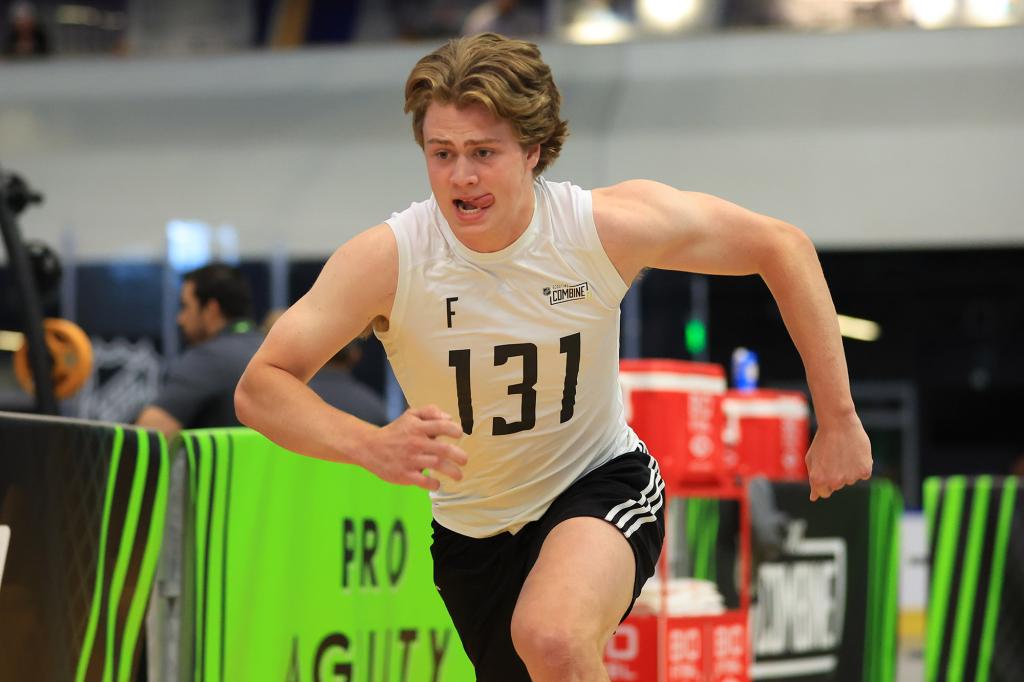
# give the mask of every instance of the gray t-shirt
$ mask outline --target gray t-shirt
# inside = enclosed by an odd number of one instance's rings
[[[154,404],[168,412],[186,428],[200,428],[234,426],[240,425],[235,413],[233,395],[238,382],[249,361],[265,338],[249,324],[236,324],[229,326],[215,337],[187,349],[170,367],[163,386]]]
[[[358,418],[381,427],[387,423],[386,407],[381,397],[369,387],[357,380],[346,370],[333,368],[329,365],[321,369],[309,382],[309,386],[327,403]]]

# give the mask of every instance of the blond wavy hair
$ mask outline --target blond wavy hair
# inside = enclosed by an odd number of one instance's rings
[[[423,124],[427,109],[432,102],[460,107],[481,104],[495,116],[511,123],[523,148],[540,144],[540,158],[533,175],[539,175],[557,159],[568,132],[568,123],[559,116],[561,96],[553,80],[550,68],[541,58],[539,49],[534,43],[512,39],[493,33],[484,33],[473,36],[453,39],[418,61],[408,77],[405,88],[405,113],[413,113],[413,131],[417,144],[424,147]]]

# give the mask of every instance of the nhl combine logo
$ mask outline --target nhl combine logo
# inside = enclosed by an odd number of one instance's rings
[[[590,295],[589,286],[589,282],[581,282],[581,283],[569,285],[560,285],[543,288],[543,294],[548,298],[550,306],[572,301],[588,299]]]

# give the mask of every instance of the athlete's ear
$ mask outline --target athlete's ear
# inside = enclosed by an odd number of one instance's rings
[[[525,148],[527,165],[527,168],[532,171],[536,167],[539,162],[540,156],[540,143],[536,143]]]
[[[206,322],[218,324],[228,321],[223,312],[219,303],[216,299],[211,298],[201,307],[200,314]]]

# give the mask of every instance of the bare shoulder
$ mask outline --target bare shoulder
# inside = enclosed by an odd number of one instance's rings
[[[603,220],[609,227],[627,229],[633,228],[644,219],[652,219],[666,209],[678,210],[687,203],[702,196],[695,193],[682,191],[664,183],[643,179],[631,179],[606,187],[593,190],[593,200],[595,220]]]
[[[343,262],[353,258],[366,259],[373,261],[370,265],[377,267],[383,265],[385,261],[394,261],[397,268],[397,242],[391,228],[384,222],[359,233],[343,244],[336,250],[332,260],[336,257]]]
[[[311,289],[286,311],[274,325],[254,359],[255,364],[270,364],[283,369],[306,382],[337,351],[373,324],[383,325],[390,313],[397,281],[397,245],[388,225],[382,224],[360,233],[342,245],[331,255]]]
[[[389,316],[397,284],[398,270],[398,251],[397,242],[391,228],[384,222],[360,233],[337,248],[325,265],[321,274],[310,293],[331,298],[343,297],[347,307],[361,308],[373,318]]]
[[[745,275],[760,272],[767,260],[775,253],[806,237],[792,226],[710,194],[680,190],[661,183],[645,180],[631,180],[593,193],[594,216],[599,235],[612,261],[624,276],[637,273],[645,267],[711,274]]]
[[[681,217],[680,213],[685,211],[686,193],[659,182],[641,179],[636,179],[593,190],[592,199],[595,224],[602,243],[610,259],[626,282],[631,282],[642,269],[652,264],[652,254],[648,251],[659,244],[667,221]]]
[[[603,201],[627,201],[640,198],[651,192],[655,192],[662,188],[671,189],[668,185],[655,181],[646,179],[630,179],[605,187],[594,189],[595,201],[599,195]]]

